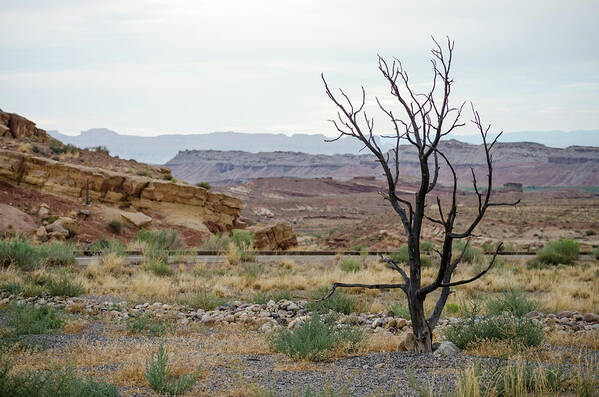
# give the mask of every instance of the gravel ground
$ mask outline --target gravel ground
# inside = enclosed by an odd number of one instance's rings
[[[432,387],[437,391],[454,388],[460,370],[477,361],[484,367],[498,363],[497,359],[467,356],[460,353],[450,357],[431,354],[415,355],[408,352],[376,353],[337,359],[329,362],[302,364],[297,364],[283,355],[265,352],[265,354],[217,354],[219,360],[214,360],[215,353],[199,355],[207,361],[189,363],[190,370],[199,365],[200,369],[209,371],[210,375],[197,384],[190,395],[222,395],[233,388],[247,393],[254,386],[270,391],[276,396],[303,396],[307,387],[317,394],[325,388],[331,388],[342,395],[361,396],[418,396],[417,391],[410,387],[409,376],[420,384]],[[109,344],[116,341],[133,344],[144,340],[157,345],[161,338],[114,333],[115,328],[124,327],[97,320],[89,321],[82,333],[74,334],[33,335],[21,337],[23,341],[37,343],[44,347],[53,347],[59,351],[84,337],[88,343]],[[201,352],[203,343],[196,338],[192,339],[183,337],[168,338],[167,349],[179,345],[179,351]],[[94,372],[112,373],[124,367],[118,363],[107,363],[93,368]],[[126,395],[144,396],[155,395],[148,389],[143,390],[125,387],[120,390]],[[587,359],[599,362],[599,351],[587,351],[583,353]],[[571,352],[575,348],[565,347],[552,347],[555,352]],[[207,335],[220,331],[207,327],[201,331]],[[0,328],[5,319],[0,314]]]

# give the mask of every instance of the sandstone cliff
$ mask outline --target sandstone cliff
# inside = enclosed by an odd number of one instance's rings
[[[3,112],[0,108],[0,137],[9,137],[19,139],[26,137],[37,137],[40,141],[45,142],[49,140],[49,137],[44,130],[37,128],[35,123],[18,114]]]
[[[177,211],[183,214],[201,219],[208,229],[213,232],[228,230],[238,226],[238,219],[243,205],[239,199],[220,193],[215,193],[199,187],[119,173],[97,168],[65,163],[14,151],[0,150],[0,180],[13,184],[30,186],[45,192],[79,198],[84,198],[88,192],[90,200],[117,206],[132,206],[138,208],[159,208],[168,211]]]

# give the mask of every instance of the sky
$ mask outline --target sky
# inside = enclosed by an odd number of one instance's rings
[[[181,0],[0,0],[0,109],[22,114],[42,128],[72,134],[92,128],[108,128],[123,133],[147,136],[168,133],[198,133],[220,131],[335,134],[328,120],[337,113],[324,93],[319,73],[324,72],[332,87],[341,87],[357,99],[362,84],[366,88],[369,110],[382,130],[386,128],[384,116],[373,105],[375,96],[390,104],[388,89],[377,68],[377,54],[401,59],[415,88],[425,90],[431,83],[430,51],[432,35],[441,40],[448,36],[455,40],[453,104],[472,100],[484,121],[503,131],[599,129],[599,1],[554,0],[500,1],[393,1]],[[462,134],[473,133],[472,127],[463,127]]]

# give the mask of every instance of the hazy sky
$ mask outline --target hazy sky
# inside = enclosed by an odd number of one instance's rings
[[[19,113],[37,122],[40,127],[73,134],[94,127],[105,127],[124,133],[151,135],[162,133],[192,133],[231,130],[247,132],[319,133],[334,134],[326,120],[336,113],[323,92],[319,74],[324,71],[331,83],[357,95],[361,84],[366,86],[370,98],[387,93],[376,67],[377,54],[402,58],[414,84],[423,88],[430,82],[430,34],[442,38],[447,34],[455,40],[455,100],[473,100],[485,120],[506,131],[599,129],[599,1],[528,0],[510,1],[370,1],[136,0],[0,0],[0,109]]]

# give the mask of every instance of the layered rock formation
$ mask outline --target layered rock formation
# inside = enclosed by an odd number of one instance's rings
[[[253,245],[257,250],[284,250],[298,246],[296,235],[289,223],[285,222],[281,222],[274,225],[254,227],[249,228],[255,234]]]
[[[9,137],[17,139],[21,139],[27,137],[35,137],[44,142],[48,141],[49,137],[44,130],[37,128],[35,123],[17,114],[4,112],[0,108],[0,137]]]
[[[126,206],[131,205],[138,208],[175,208],[182,209],[192,217],[199,217],[211,232],[228,230],[239,226],[238,221],[242,205],[239,199],[198,187],[114,172],[102,169],[64,163],[19,152],[0,150],[0,179],[12,184],[20,184],[30,186],[45,192],[79,198],[85,198],[87,194],[92,201],[98,201],[118,206]]]
[[[269,152],[253,153],[237,151],[187,150],[180,152],[165,165],[172,170],[174,176],[192,183],[203,181],[215,184],[240,184],[260,177],[315,178],[330,177],[340,180],[347,180],[357,176],[371,176],[381,179],[383,175],[382,169],[374,156],[369,154],[317,155],[295,152]],[[535,143],[521,142],[519,143],[497,143],[493,149],[494,173],[494,186],[499,187],[505,183],[514,182],[529,186],[596,186],[599,182],[599,147],[571,146],[565,149],[553,148]],[[481,181],[486,179],[486,159],[481,145],[473,145],[453,140],[441,142],[440,149],[451,161],[458,176],[458,184],[463,187],[470,187],[472,182],[471,169],[472,167]],[[411,145],[401,145],[400,150],[400,176],[406,180],[420,176],[420,167],[416,152]],[[450,185],[453,179],[449,168],[442,163],[439,179],[441,184]]]

